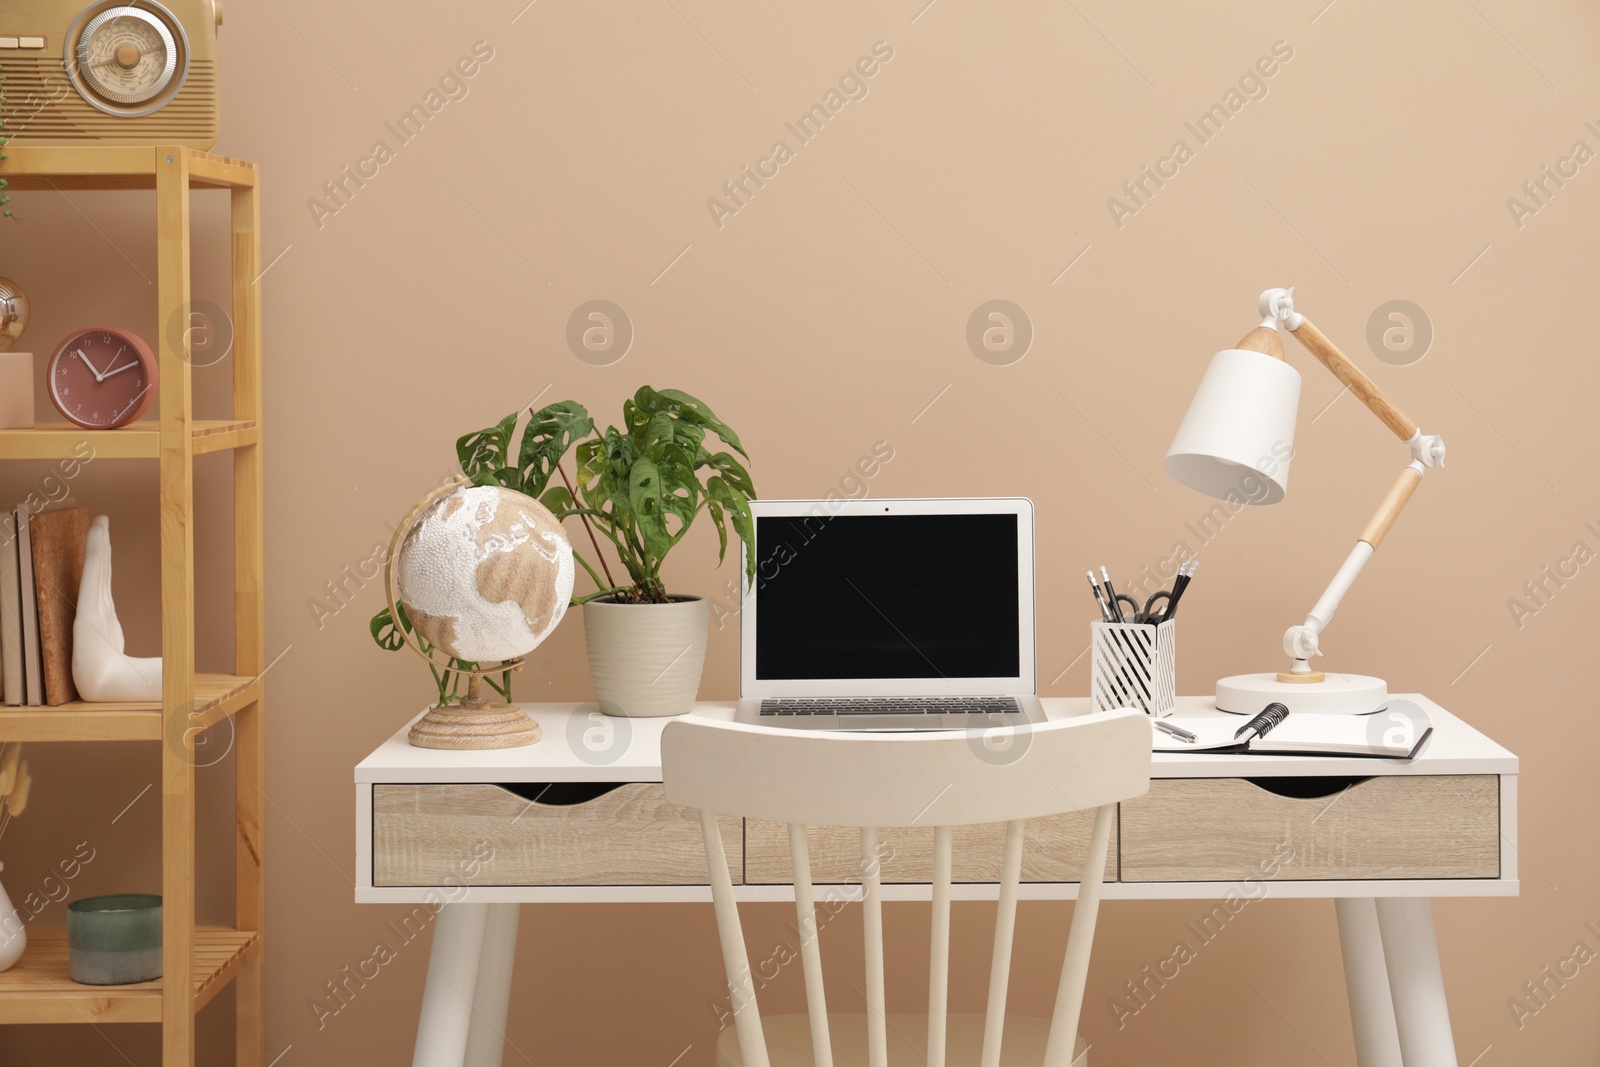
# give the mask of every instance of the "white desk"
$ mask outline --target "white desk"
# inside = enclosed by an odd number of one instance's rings
[[[1435,731],[1415,760],[1155,753],[1150,794],[1123,806],[1103,899],[1221,899],[1233,895],[1335,898],[1360,1067],[1456,1067],[1456,1059],[1427,898],[1517,894],[1516,757],[1421,695],[1400,695],[1427,710]],[[419,903],[439,908],[415,1064],[499,1067],[519,903],[709,902],[698,822],[661,798],[659,740],[667,720],[604,718],[592,704],[523,705],[543,728],[543,741],[531,747],[483,752],[445,752],[412,748],[402,728],[356,767],[357,902]],[[724,830],[741,900],[791,900],[785,844],[780,862],[766,849],[767,827],[730,820]],[[928,887],[916,881],[917,845],[906,838],[903,859],[886,861],[884,893],[887,899],[928,899]],[[1048,868],[1021,888],[1025,899],[1072,899],[1078,887]],[[1071,816],[1056,829],[1062,870],[1077,870],[1080,845]],[[994,899],[995,887],[978,874],[954,888],[957,899]],[[1051,719],[1085,713],[1088,700],[1049,698],[1043,702]],[[975,736],[975,758],[1015,759],[1019,748],[991,748]],[[1180,714],[1216,713],[1209,698],[1179,698]],[[732,703],[701,703],[693,715],[731,718]]]

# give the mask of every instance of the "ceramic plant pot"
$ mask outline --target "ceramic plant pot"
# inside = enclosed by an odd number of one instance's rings
[[[162,976],[162,897],[150,894],[116,894],[69,902],[67,915],[70,976],[74,982],[90,985],[124,985],[152,980]]]
[[[701,598],[684,596],[663,604],[621,604],[609,598],[590,601],[583,605],[588,660],[601,711],[611,716],[648,717],[679,715],[690,711],[697,697],[705,655],[709,616],[708,603]]]
[[[6,893],[3,884],[0,884],[0,972],[7,970],[15,964],[22,955],[26,945],[26,932],[22,921]],[[0,872],[3,872],[3,864],[0,864]]]

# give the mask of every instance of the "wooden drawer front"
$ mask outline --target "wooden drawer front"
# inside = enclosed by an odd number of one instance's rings
[[[1093,827],[1094,812],[1069,813],[1029,821],[1024,838],[1022,880],[1026,882],[1075,882],[1079,879]],[[1005,834],[1002,823],[954,827],[952,873],[954,882],[998,882]],[[792,882],[788,832],[785,824],[753,819],[746,822],[745,880],[750,884],[778,884]],[[807,831],[813,879],[817,883],[859,883],[860,830],[841,827],[812,827]],[[933,837],[932,828],[884,828],[879,837],[886,851],[881,874],[883,883],[922,883],[931,882]],[[1114,879],[1115,847],[1108,849],[1106,879]],[[1110,841],[1116,843],[1115,821]]]
[[[1307,798],[1281,796],[1242,779],[1153,779],[1149,794],[1121,805],[1121,879],[1126,882],[1194,881],[1473,878],[1499,878],[1499,789],[1496,775],[1418,776],[1381,776],[1357,782],[1341,793]]]
[[[620,786],[596,798],[568,806],[541,805],[494,784],[373,785],[373,884],[377,886],[532,885],[664,885],[707,884],[708,877],[698,812],[666,803],[661,783],[639,783]],[[735,882],[739,882],[743,856],[740,820],[721,819],[725,851]]]

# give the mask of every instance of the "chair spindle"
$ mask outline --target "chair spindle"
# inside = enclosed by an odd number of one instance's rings
[[[876,828],[864,827],[860,831],[862,884],[863,888],[863,933],[865,952],[868,1011],[866,1017],[869,1067],[888,1067],[887,1050],[887,1033],[880,861],[878,853],[879,835]]]
[[[805,825],[798,823],[788,823],[788,829],[797,918],[797,927],[801,940],[801,952],[815,1067],[833,1067],[830,1030],[827,1013],[808,844]]]
[[[982,1067],[999,1067],[1019,885],[1025,820],[1014,820],[1007,823],[1003,858],[1002,877],[996,913],[994,941],[981,1062]]]
[[[950,943],[950,903],[952,874],[953,834],[950,826],[939,826],[934,831],[933,873],[932,892],[927,1059],[928,1067],[945,1067],[947,1035],[948,988]]]
[[[756,1001],[756,994],[744,942],[742,927],[716,815],[703,809],[700,814],[702,833],[706,851],[718,930],[741,1055],[745,1067],[770,1067],[763,1029]]]
[[[1069,932],[1045,1056],[1044,1067],[1069,1067],[1073,1064],[1082,1004],[1109,846],[1113,805],[1103,805],[1096,809],[1093,835],[1090,841]]]

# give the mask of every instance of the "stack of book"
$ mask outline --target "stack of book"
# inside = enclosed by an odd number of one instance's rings
[[[0,691],[5,705],[56,706],[78,699],[71,670],[73,627],[85,556],[88,516],[84,508],[69,508],[35,513],[22,505],[0,519],[0,616]]]

